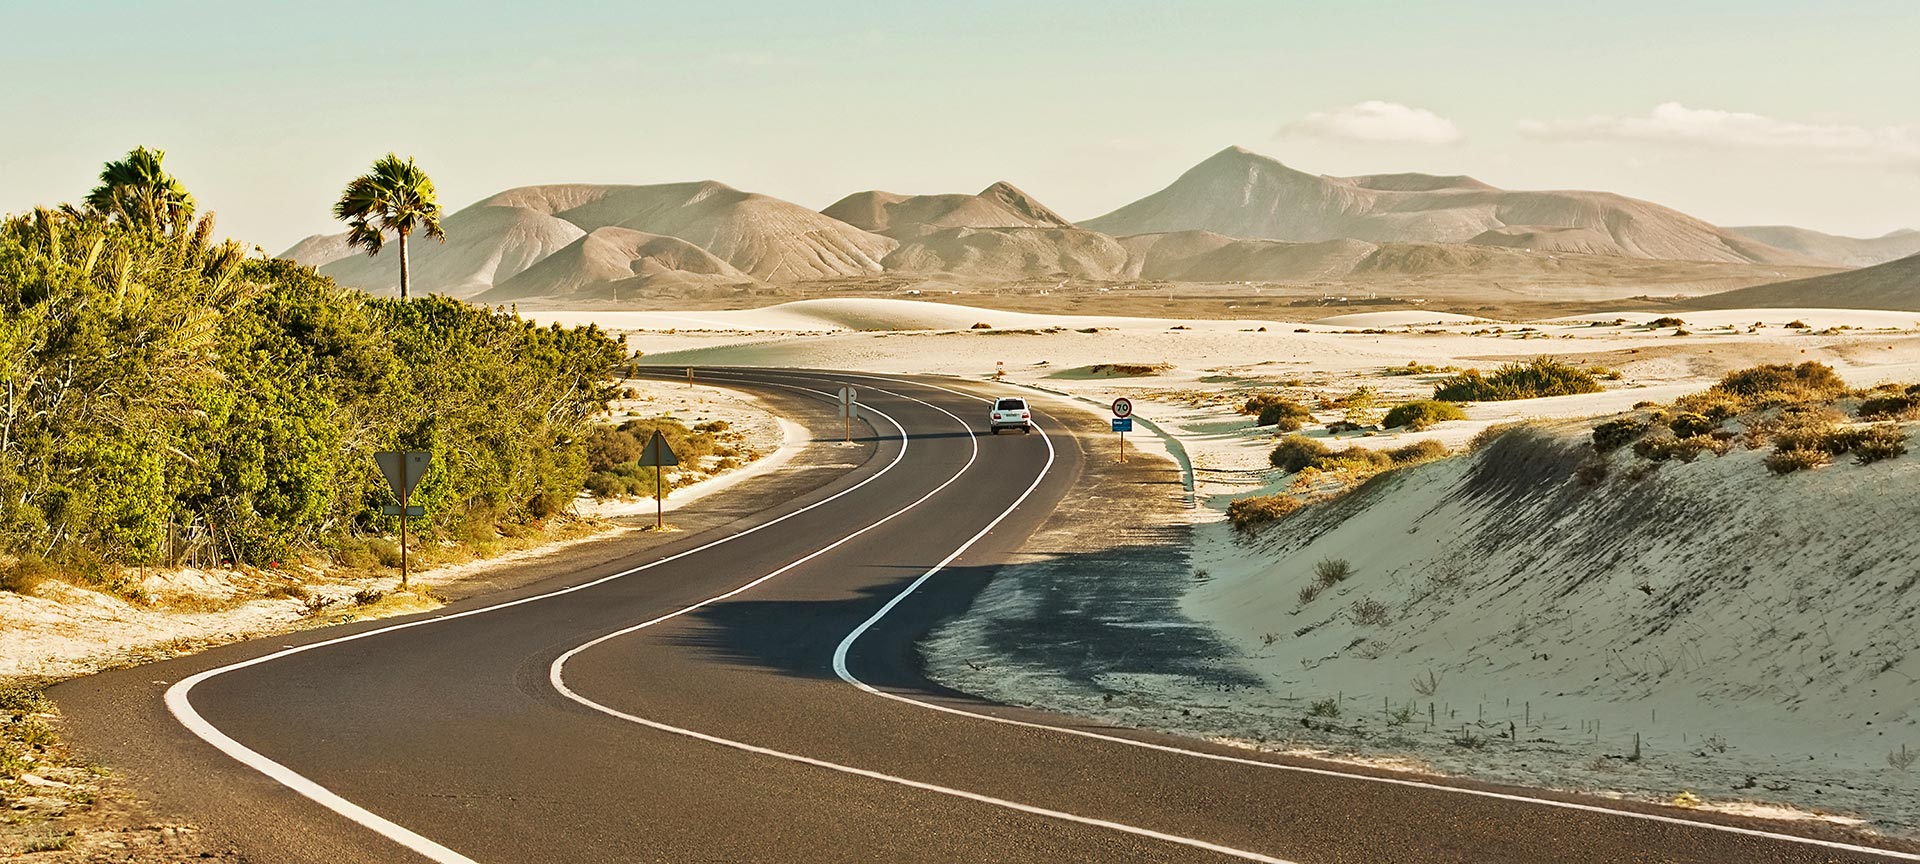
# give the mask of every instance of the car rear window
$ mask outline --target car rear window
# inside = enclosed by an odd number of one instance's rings
[[[996,410],[1023,410],[1026,408],[1024,400],[1018,399],[1002,399],[997,402]]]

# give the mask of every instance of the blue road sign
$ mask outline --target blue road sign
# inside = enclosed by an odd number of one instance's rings
[[[1131,417],[1117,418],[1112,420],[1112,431],[1123,433],[1132,431],[1132,424],[1133,422]]]

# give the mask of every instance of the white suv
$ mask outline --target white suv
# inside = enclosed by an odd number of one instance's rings
[[[995,401],[990,411],[989,426],[992,433],[997,434],[1003,429],[1019,428],[1023,433],[1031,432],[1032,428],[1030,409],[1022,398],[1002,398]]]

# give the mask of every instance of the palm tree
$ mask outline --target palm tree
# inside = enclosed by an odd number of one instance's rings
[[[163,169],[164,151],[147,149],[143,145],[130,152],[125,159],[106,163],[100,175],[100,184],[88,194],[84,202],[94,212],[127,222],[156,228],[167,234],[190,222],[195,207],[194,200],[182,184]]]
[[[406,300],[409,294],[408,237],[417,231],[444,240],[434,184],[410,157],[403,161],[392,152],[374,163],[370,172],[351,181],[334,207],[334,216],[349,224],[348,242],[374,256],[382,249],[388,231],[397,235],[400,249],[400,298]]]

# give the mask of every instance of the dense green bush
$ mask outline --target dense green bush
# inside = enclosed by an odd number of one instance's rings
[[[121,566],[197,560],[266,564],[303,551],[345,551],[359,535],[393,527],[378,509],[392,499],[370,456],[379,449],[430,450],[434,461],[411,501],[427,508],[415,526],[428,538],[459,534],[477,521],[526,522],[559,512],[577,495],[585,478],[587,420],[604,409],[613,393],[609,370],[623,356],[619,344],[594,328],[541,328],[514,315],[438,297],[408,302],[369,299],[290,261],[242,260],[236,245],[211,243],[212,223],[184,211],[143,216],[65,207],[9,218],[0,227],[0,556],[40,555],[56,566],[109,581]]]
[[[1434,399],[1452,402],[1512,400],[1600,392],[1603,388],[1591,373],[1553,358],[1541,356],[1526,363],[1511,363],[1503,365],[1490,375],[1483,376],[1478,370],[1469,370],[1443,379],[1436,385]]]
[[[665,493],[692,480],[683,472],[667,471],[656,488],[656,469],[637,464],[654,432],[659,431],[681,464],[691,466],[720,449],[714,433],[724,429],[724,424],[702,424],[692,430],[674,418],[632,419],[617,426],[604,426],[594,429],[587,438],[588,470],[584,488],[596,497],[653,496],[657,487]]]
[[[1419,400],[1402,404],[1388,411],[1381,424],[1388,428],[1407,428],[1417,431],[1426,429],[1440,422],[1465,419],[1465,414],[1457,405],[1451,402],[1432,400]]]

